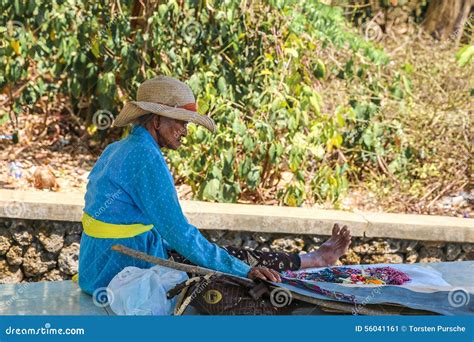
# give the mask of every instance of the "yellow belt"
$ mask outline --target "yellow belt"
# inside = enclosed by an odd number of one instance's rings
[[[152,229],[153,225],[135,224],[124,225],[107,223],[95,219],[86,213],[84,211],[82,219],[83,229],[84,233],[91,237],[98,238],[128,238],[136,236]],[[72,277],[72,281],[77,283],[78,279],[78,273]]]
[[[121,225],[123,224],[113,224],[100,221],[95,219],[86,213],[84,213],[82,219],[83,229],[86,234],[92,237],[97,238],[129,238],[143,233],[152,229],[153,225],[135,224]]]

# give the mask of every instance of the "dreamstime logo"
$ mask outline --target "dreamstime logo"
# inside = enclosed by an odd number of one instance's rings
[[[119,280],[124,281],[128,279],[132,274],[133,273],[129,270],[125,269],[123,270],[118,274],[118,278]]]
[[[382,290],[382,286],[377,286],[371,291],[369,295],[365,297],[363,301],[355,303],[354,307],[352,310],[352,314],[355,315],[359,315],[360,313],[367,304],[371,303],[376,296],[380,294]]]
[[[203,292],[210,284],[211,280],[215,278],[216,274],[215,273],[211,273],[204,276],[200,277],[196,284],[197,286],[192,292],[189,296],[180,306],[176,306],[174,310],[174,315],[178,316],[182,314],[186,308],[188,304],[193,302],[197,296]],[[212,293],[208,291],[210,296],[208,298],[209,300]],[[207,303],[206,297],[204,297]],[[190,280],[186,281],[189,282]]]
[[[367,40],[369,40],[377,42],[381,40],[383,36],[383,32],[381,27],[376,23],[372,21],[365,24],[363,25],[363,29],[364,35]]]
[[[17,40],[25,29],[23,23],[22,23],[18,21],[8,21],[5,27],[5,34],[6,38],[13,40]]]
[[[282,288],[276,288],[271,291],[270,296],[270,301],[273,306],[280,308],[287,306],[291,304],[293,298],[291,293],[288,289]]]
[[[461,288],[456,288],[452,290],[451,290],[448,295],[448,301],[451,306],[455,308],[458,308],[467,305],[470,301],[470,295],[465,289]]]
[[[438,37],[440,44],[441,42],[439,49],[443,49],[454,43],[459,39],[460,39],[459,35],[462,34],[461,28],[458,28],[452,32],[447,38],[448,39],[440,39],[440,37]],[[466,22],[468,23],[473,21],[474,19],[474,13],[467,18]]]
[[[419,39],[420,31],[416,32],[416,24],[414,23],[412,18],[410,18],[406,21],[404,21],[399,17],[395,17],[391,25],[388,33],[389,33],[392,38],[392,39],[396,39],[403,35],[406,36],[412,37],[413,35],[417,34]]]
[[[5,329],[5,334],[8,335],[84,335],[86,331],[82,328],[53,328],[50,322],[46,322],[43,327],[36,328],[32,327],[26,327],[18,328],[10,326]]]
[[[191,44],[196,42],[199,38],[201,36],[202,30],[198,22],[191,22],[183,28],[182,33],[186,43]]]
[[[100,287],[102,288],[99,288],[94,291],[92,296],[94,305],[95,305],[102,308],[112,304],[114,300],[114,296],[113,292],[109,289],[105,287]]]
[[[181,137],[181,136],[184,137],[187,135],[187,129],[185,128],[181,129],[180,129],[175,132],[174,133],[173,135],[175,139],[177,139]]]
[[[113,121],[113,115],[110,111],[106,110],[98,110],[98,111],[94,113],[92,120],[93,124],[100,130],[104,130],[108,128],[112,125]]]
[[[10,202],[12,203],[7,203],[4,208],[4,212],[6,217],[10,217],[12,218],[16,217],[20,217],[25,213],[26,209],[25,204],[21,202]]]
[[[6,305],[7,306],[9,306],[13,304],[23,293],[32,283],[24,283],[17,289],[15,295],[14,295],[7,300]]]

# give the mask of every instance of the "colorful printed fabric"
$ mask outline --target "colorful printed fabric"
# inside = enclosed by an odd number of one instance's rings
[[[304,289],[307,289],[322,295],[338,300],[343,300],[351,302],[356,303],[355,297],[352,295],[347,295],[341,292],[326,290],[317,285],[313,283],[308,282],[304,280],[289,278],[282,276],[281,278],[283,283],[287,284]]]
[[[328,267],[316,272],[312,272],[298,271],[300,272],[287,271],[283,273],[282,282],[301,288],[307,289],[334,299],[356,302],[354,296],[344,294],[340,292],[330,291],[324,289],[312,282],[326,282],[348,284],[365,284],[388,285],[401,285],[411,279],[408,275],[391,267],[370,267],[363,269],[358,269],[347,267],[338,267],[330,268]]]
[[[347,267],[338,267],[330,268],[328,267],[316,272],[296,272],[288,271],[283,274],[287,277],[302,280],[308,280],[322,282],[342,283],[349,284],[366,284],[389,285],[401,285],[410,280],[408,275],[391,267],[370,267],[363,269],[359,269]]]

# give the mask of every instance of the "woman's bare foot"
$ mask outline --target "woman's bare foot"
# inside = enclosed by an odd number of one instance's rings
[[[331,266],[335,264],[341,256],[342,256],[346,253],[351,242],[351,233],[347,226],[343,226],[341,230],[340,225],[334,224],[332,231],[332,236],[327,241],[322,244],[318,250],[310,253],[300,255],[301,261],[301,269],[307,268]]]

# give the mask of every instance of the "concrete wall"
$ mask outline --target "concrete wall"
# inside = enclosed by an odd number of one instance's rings
[[[27,281],[61,280],[70,278],[77,272],[80,237],[82,230],[81,224],[76,222],[34,220],[0,219],[0,283],[15,283]],[[474,243],[460,243],[406,240],[386,238],[355,237],[348,254],[340,260],[343,264],[400,263],[429,262],[464,260],[474,260]],[[312,252],[328,237],[323,235],[252,232],[244,232],[224,230],[204,230],[203,232],[209,240],[222,246],[230,245],[266,251],[273,251],[295,253]]]
[[[373,237],[431,241],[440,241],[466,243],[474,243],[474,219],[439,216],[352,212],[332,210],[321,210],[309,208],[296,208],[272,206],[213,203],[194,201],[181,201],[183,210],[190,222],[200,229],[261,232],[272,234],[276,233],[314,235],[329,235],[334,222],[350,225],[352,231],[352,235],[358,237]],[[0,190],[0,217],[21,219],[50,220],[76,222],[81,220],[84,202],[82,193],[58,193],[38,191],[24,191]],[[108,206],[113,205],[113,198],[105,202],[101,209],[106,210]]]
[[[469,219],[435,216],[351,212],[270,206],[209,203],[193,201],[181,201],[182,207],[189,221],[200,229],[212,241],[220,245],[230,245],[267,251],[283,251],[293,253],[309,252],[316,249],[328,236],[334,223],[346,224],[351,228],[354,242],[349,252],[341,261],[346,264],[371,263],[401,263],[474,260],[474,219]],[[68,279],[77,272],[79,246],[82,229],[80,222],[84,205],[82,193],[57,193],[37,191],[24,192],[0,189],[0,283]],[[114,202],[111,198],[112,203],[104,202],[104,210]]]

